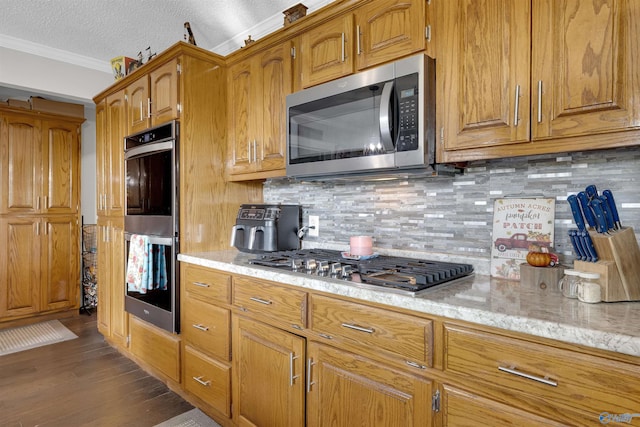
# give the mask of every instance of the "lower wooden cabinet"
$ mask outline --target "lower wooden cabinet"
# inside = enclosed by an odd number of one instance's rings
[[[239,425],[248,426],[305,426],[305,338],[293,334],[257,321],[234,315],[233,319],[234,377],[233,389],[234,413],[234,422]]]
[[[185,344],[184,359],[184,378],[183,385],[184,389],[201,399],[227,417],[231,418],[231,367],[227,364],[222,363]]]
[[[135,317],[131,315],[130,328],[130,351],[140,362],[153,368],[170,379],[178,383],[180,382],[180,369],[181,363],[180,338]]]
[[[308,345],[308,364],[307,425],[321,427],[329,425],[338,427],[363,426],[385,426],[389,427],[404,426],[432,426],[431,414],[432,410],[431,403],[433,382],[381,364],[369,358],[310,341]]]
[[[77,216],[72,215],[42,217],[36,216],[15,216],[0,218],[0,241],[6,242],[6,250],[0,254],[0,281],[3,285],[0,294],[0,321],[28,317],[42,313],[72,309],[79,307],[79,226]]]

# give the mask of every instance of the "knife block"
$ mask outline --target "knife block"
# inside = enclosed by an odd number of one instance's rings
[[[591,229],[589,232],[599,259],[596,263],[580,261],[575,261],[574,266],[575,270],[599,273],[602,290],[602,300],[607,302],[622,301],[635,301],[640,300],[640,249],[633,228],[627,227],[610,235],[597,233]]]

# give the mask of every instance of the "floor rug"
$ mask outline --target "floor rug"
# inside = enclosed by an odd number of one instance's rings
[[[0,356],[60,342],[77,338],[75,334],[69,330],[57,320],[52,320],[46,322],[0,330]]]
[[[220,427],[220,425],[218,424],[197,408],[195,408],[189,411],[172,418],[162,423],[156,425],[155,427]]]

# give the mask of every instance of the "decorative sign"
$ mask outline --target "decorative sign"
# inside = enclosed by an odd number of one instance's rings
[[[493,229],[491,255],[491,276],[514,280],[520,280],[520,264],[526,261],[526,256],[532,246],[552,248],[554,240],[555,198],[502,198],[495,201],[494,206]]]

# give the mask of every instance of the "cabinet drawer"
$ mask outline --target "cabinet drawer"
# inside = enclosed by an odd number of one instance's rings
[[[230,310],[214,306],[205,302],[191,298],[187,298],[183,304],[184,316],[184,324],[181,329],[184,338],[188,343],[210,355],[226,361],[230,361]]]
[[[201,297],[211,302],[217,302],[227,304],[230,302],[231,276],[227,274],[203,267],[182,263],[182,274],[181,283],[187,293]]]
[[[185,351],[184,388],[210,405],[227,416],[231,417],[231,368],[210,358],[194,349],[189,346],[185,346]]]
[[[325,336],[330,336],[332,340],[338,341],[342,340],[375,351],[381,350],[395,357],[401,357],[411,364],[415,364],[430,367],[432,363],[432,344],[433,328],[432,321],[408,315],[393,312],[382,309],[321,296],[313,295],[311,299],[311,305],[310,326],[312,330]]]
[[[306,318],[307,296],[306,292],[280,286],[271,283],[249,278],[237,277],[234,281],[233,304],[238,307],[244,312],[261,315],[297,328],[302,328],[306,327]]]
[[[472,380],[503,390],[510,399],[518,399],[524,404],[537,399],[581,409],[595,415],[605,412],[616,414],[637,412],[640,407],[640,371],[637,366],[567,350],[451,325],[445,325],[445,344],[444,367],[447,372],[463,375],[465,381]]]
[[[134,316],[130,316],[130,349],[131,353],[144,363],[153,367],[163,374],[175,381],[180,383],[180,338],[141,320],[139,320]]]

